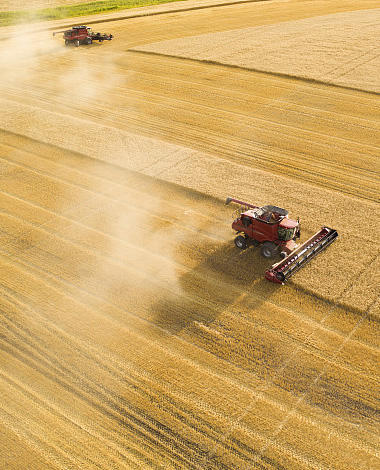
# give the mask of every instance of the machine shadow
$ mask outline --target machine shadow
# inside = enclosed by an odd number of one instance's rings
[[[152,308],[154,309],[153,316],[157,325],[174,334],[178,333],[196,321],[206,326],[210,324],[223,312],[231,308],[248,295],[252,296],[254,305],[258,305],[268,299],[280,286],[269,283],[264,277],[265,270],[272,265],[272,261],[262,257],[258,249],[251,247],[245,250],[239,250],[231,241],[217,246],[208,255],[196,253],[196,247],[186,246],[186,251],[190,250],[199,261],[194,268],[178,277],[178,288],[171,294],[159,300]]]

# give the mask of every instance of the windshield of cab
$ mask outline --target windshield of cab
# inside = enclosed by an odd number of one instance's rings
[[[297,228],[287,228],[280,226],[278,226],[278,236],[279,240],[288,241],[295,237],[295,229]]]

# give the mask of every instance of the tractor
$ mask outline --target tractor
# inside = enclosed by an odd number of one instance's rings
[[[63,37],[66,46],[73,45],[77,47],[81,44],[89,45],[94,41],[102,42],[108,40],[112,40],[114,36],[111,34],[98,33],[94,33],[90,27],[84,26],[74,26],[69,30],[53,32],[53,36],[60,33],[63,33]]]
[[[264,258],[273,259],[278,253],[283,260],[275,264],[265,272],[266,279],[272,282],[282,284],[324,249],[337,239],[338,235],[337,231],[325,226],[300,246],[296,242],[301,234],[299,219],[293,220],[288,218],[288,211],[273,205],[266,205],[261,207],[229,197],[225,200],[227,205],[233,202],[239,204],[238,215],[232,223],[232,229],[236,231],[235,245],[241,249],[245,249],[250,245],[260,247],[260,253]]]

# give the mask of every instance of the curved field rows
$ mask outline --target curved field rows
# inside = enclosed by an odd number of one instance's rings
[[[380,264],[379,221],[378,110],[380,106],[377,96],[250,71],[126,50],[131,47],[165,39],[277,22],[279,18],[294,19],[353,8],[345,2],[265,2],[259,2],[150,17],[107,23],[117,39],[111,43],[76,49],[66,48],[43,32],[25,49],[14,37],[1,57],[5,76],[0,92],[3,114],[0,133],[0,308],[0,424],[2,432],[0,467],[51,469],[271,469],[372,470],[380,467],[379,410],[379,285],[376,279]],[[230,211],[222,202],[229,195],[257,202],[283,205],[302,220],[303,239],[326,222],[339,230],[340,240],[285,286],[270,285],[262,276],[268,264],[254,249],[242,252],[233,247]]]

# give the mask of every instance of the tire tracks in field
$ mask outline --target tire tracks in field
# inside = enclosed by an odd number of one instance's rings
[[[352,441],[350,438],[351,445],[354,444],[355,447],[357,444],[358,443],[353,443]],[[344,438],[344,436],[343,438],[340,434],[339,438],[341,439]],[[44,352],[40,353],[44,355],[45,354]],[[227,379],[224,376],[223,380]],[[55,361],[54,357],[52,360]],[[249,432],[249,431],[250,430],[246,431]],[[331,435],[331,430],[330,433]],[[302,419],[304,419],[303,417]],[[215,411],[214,412],[215,414]],[[334,432],[333,433],[334,435]]]
[[[147,201],[152,200],[153,205],[163,200],[166,206],[171,208],[164,213],[169,213],[174,210],[179,211],[183,211],[183,205],[182,205],[161,192],[159,196],[149,194],[141,188],[145,183],[149,186],[154,186],[157,182],[156,178],[141,174],[107,162],[98,161],[84,155],[79,156],[89,161],[93,160],[93,164],[106,168],[110,167],[121,173],[125,174],[125,178],[129,184],[128,176],[133,175],[142,181],[136,186],[128,186],[124,183],[116,182],[105,175],[89,174],[87,170],[81,170],[76,167],[69,175],[64,175],[56,176],[54,170],[57,168],[68,170],[72,170],[70,166],[58,163],[49,158],[23,149],[24,157],[17,156],[13,155],[13,159],[2,155],[0,159],[13,167],[18,167],[30,171],[31,175],[40,175],[58,183],[63,183],[76,188],[82,189],[92,195],[99,196],[98,182],[102,182],[102,188],[112,183],[100,194],[111,201],[115,199],[111,192],[116,188],[123,188],[124,191],[128,191],[128,199],[123,198],[122,203],[127,206],[140,208],[146,212],[152,209]],[[169,182],[159,180],[158,185],[170,187],[178,193],[182,193],[188,198],[192,195],[199,198],[203,198],[204,202],[209,201],[217,201],[213,198],[196,192]],[[193,207],[190,211],[195,213],[197,217],[210,220],[203,212],[195,211]],[[19,147],[1,143],[0,149],[8,147],[17,151]],[[215,217],[221,223],[225,222],[225,217],[219,217],[214,213],[212,219],[215,223]],[[35,167],[38,160],[38,165],[46,165],[44,170]],[[133,200],[133,205],[128,203],[129,198]],[[80,182],[81,179],[88,181],[86,184]],[[29,163],[29,157],[33,158],[33,163]],[[51,167],[50,171],[45,170],[50,165]],[[56,214],[53,210],[49,212]],[[42,141],[41,145],[46,145]]]
[[[183,122],[176,121],[174,129],[169,128],[164,114],[172,114],[177,107],[175,101],[171,106],[164,105],[160,101],[156,114],[152,114],[148,123],[145,112],[138,113],[135,109],[140,100],[136,99],[136,106],[131,107],[127,117],[123,113],[118,116],[112,111],[114,124],[118,121],[121,127],[141,129],[145,128],[148,136],[161,137],[165,135],[172,140],[176,140],[179,135],[186,135],[188,140],[192,141],[191,146],[213,153],[232,162],[250,167],[255,165],[265,170],[275,170],[278,174],[290,177],[296,177],[303,181],[341,192],[351,196],[359,197],[375,202],[379,200],[378,188],[375,183],[376,173],[372,170],[356,168],[356,175],[352,175],[347,169],[347,164],[337,163],[332,162],[325,158],[317,158],[305,153],[294,150],[299,144],[299,137],[296,144],[289,141],[289,148],[283,148],[280,156],[277,145],[271,145],[264,141],[256,142],[249,139],[251,124],[245,119],[241,118],[246,128],[244,137],[237,138],[233,133],[229,135],[229,142],[222,145],[214,138],[214,131],[204,128],[201,132],[196,124],[203,112],[199,111],[188,111],[188,119],[182,116]],[[222,118],[213,116],[213,124],[218,123],[225,128],[225,132],[231,128],[231,121],[228,117]],[[268,123],[274,125],[273,121],[262,120],[262,128],[268,135]],[[320,148],[324,147],[326,151],[331,150],[331,145],[327,143],[317,143]],[[357,181],[358,177],[363,180],[363,176],[368,180],[364,185],[358,186]],[[304,147],[309,147],[311,142],[317,141],[309,138],[304,141]],[[272,129],[273,137],[277,138],[279,131]],[[129,95],[127,100],[133,99]],[[255,124],[259,122],[255,117]],[[258,126],[254,126],[256,133]],[[346,144],[349,148],[349,139]],[[153,109],[152,105],[150,110],[151,114]],[[290,129],[297,128],[286,126]],[[281,135],[287,135],[283,131]],[[127,127],[126,122],[130,123]],[[266,139],[270,138],[267,134]],[[371,155],[368,153],[363,156]]]
[[[263,143],[253,143],[248,139],[241,140],[231,136],[229,140],[221,144],[215,137],[214,133],[203,130],[201,136],[197,127],[192,128],[187,124],[176,124],[176,129],[172,130],[168,127],[166,119],[158,117],[151,118],[148,126],[145,114],[141,113],[134,118],[130,114],[127,119],[122,115],[118,118],[114,117],[114,122],[124,129],[127,121],[129,131],[145,129],[147,136],[160,138],[164,135],[167,140],[176,141],[179,136],[187,135],[187,147],[196,148],[208,154],[213,154],[230,162],[251,168],[255,167],[267,171],[271,171],[281,176],[288,178],[298,179],[303,182],[330,190],[336,191],[349,196],[373,202],[379,202],[379,194],[375,181],[371,181],[372,189],[367,183],[362,186],[356,184],[357,179],[346,171],[340,171],[339,165],[335,167],[338,173],[332,175],[328,172],[320,175],[321,170],[325,171],[325,165],[310,157],[305,154],[295,152],[291,147],[279,154],[276,146]],[[295,166],[296,159],[307,160],[304,164],[304,168],[300,170],[299,165]],[[318,163],[317,168],[310,168],[314,166]],[[226,126],[229,121],[225,121]],[[178,141],[183,145],[183,141]]]
[[[152,439],[158,438],[159,443],[167,445],[167,451],[170,447],[169,442],[173,439],[179,444],[188,443],[185,438],[181,438],[164,425],[132,405],[121,399],[119,395],[92,380],[85,374],[68,369],[59,356],[54,356],[50,350],[40,346],[41,342],[36,339],[27,340],[30,334],[23,326],[18,325],[21,330],[21,343],[24,347],[18,347],[18,353],[13,352],[14,357],[21,353],[20,360],[54,382],[58,382],[63,388],[101,412],[104,416],[111,417],[116,423],[123,424],[122,428],[127,432],[126,423],[119,423],[124,419],[132,421],[130,435],[146,433],[143,437],[152,443]],[[20,300],[12,301],[18,304],[38,317],[43,318],[44,326],[53,336],[53,340],[61,340],[66,348],[68,344],[70,349],[74,349],[74,353],[89,360],[90,364],[97,364],[118,382],[139,394],[147,397],[148,401],[152,402],[156,388],[152,380],[143,388],[133,378],[127,377],[125,367],[118,366],[118,370],[107,362],[99,361],[102,352],[96,349],[91,353],[88,347],[84,350],[76,346],[76,341],[73,337],[63,333],[55,327],[51,327],[46,323],[47,319],[31,308],[26,304],[22,304]],[[103,436],[107,441],[119,443],[119,451],[127,446],[123,438],[117,438],[117,429],[111,439]],[[195,429],[200,425],[204,427],[206,423],[200,421],[191,427]],[[3,350],[9,352],[13,342],[7,341],[8,346]],[[181,461],[178,457],[179,450],[175,449],[172,453]],[[8,291],[5,295],[7,297],[17,295]],[[13,319],[9,319],[15,326],[17,325]],[[44,334],[42,344],[48,336]],[[143,422],[150,423],[144,426]],[[159,439],[160,433],[164,436]],[[12,333],[16,334],[14,327]],[[107,434],[111,431],[108,427]],[[182,464],[188,461],[183,460]],[[181,411],[185,412],[185,407]],[[207,424],[211,429],[211,424]],[[150,460],[151,465],[154,460]],[[191,420],[191,416],[187,419]]]
[[[369,121],[367,117],[354,118],[347,114],[336,110],[330,111],[317,106],[318,101],[312,106],[307,106],[297,103],[297,109],[289,109],[288,105],[292,103],[290,95],[295,93],[291,88],[283,86],[284,96],[277,96],[269,102],[263,93],[259,94],[257,90],[253,88],[245,89],[244,92],[235,88],[230,84],[221,89],[217,82],[213,84],[206,79],[202,81],[201,77],[185,76],[172,76],[168,73],[159,72],[155,69],[140,71],[136,63],[132,62],[129,66],[124,66],[126,75],[132,76],[128,79],[123,75],[123,80],[128,80],[129,90],[116,83],[103,83],[102,78],[91,77],[90,81],[100,87],[110,90],[109,94],[115,93],[119,96],[135,94],[136,99],[143,94],[152,97],[156,96],[160,99],[165,98],[168,102],[173,101],[200,106],[213,112],[217,110],[226,114],[235,114],[245,116],[242,110],[249,112],[248,104],[255,106],[255,115],[250,118],[260,120],[260,115],[257,114],[257,101],[263,109],[276,110],[278,114],[285,109],[303,117],[308,116],[315,117],[315,111],[324,112],[325,117],[317,116],[322,120],[327,122],[327,126],[334,124],[350,125],[353,129],[358,128],[362,131],[373,131],[373,126],[377,125],[376,121],[371,121],[372,127],[368,126]],[[278,116],[271,114],[266,122],[291,128],[288,121],[278,120]],[[272,86],[273,89],[282,88],[272,84],[273,76],[266,80],[255,76],[256,80],[267,88]],[[322,95],[323,90],[313,87],[313,94],[306,89],[301,91],[301,95],[309,96],[315,100],[315,92]],[[208,96],[219,95],[218,104],[222,100],[227,101],[228,107],[224,101],[222,110],[213,100],[209,105],[207,100]],[[326,133],[317,132],[314,125],[308,127],[294,126],[295,129],[306,131],[317,134],[326,135]],[[47,92],[46,87],[32,89],[39,99]],[[372,111],[377,108],[373,96],[364,100],[370,104],[368,108]],[[53,81],[55,76],[51,71],[44,72],[45,79],[48,83]],[[340,137],[340,139],[355,143],[348,131],[344,129],[346,137]],[[337,120],[335,116],[339,116],[354,121],[355,125],[342,121]],[[331,89],[328,98],[334,102]],[[355,97],[350,95],[350,100],[355,104]],[[347,93],[342,92],[341,97],[347,98]],[[202,76],[202,72],[197,70],[197,74]],[[97,65],[97,69],[102,69],[101,65]],[[232,103],[241,103],[234,107]],[[79,102],[85,103],[79,97]],[[79,111],[82,106],[76,106]],[[302,109],[309,110],[303,113]],[[211,78],[216,74],[210,74]],[[202,89],[198,89],[201,83]],[[336,91],[334,95],[340,95]],[[334,117],[328,116],[334,113]],[[303,125],[309,124],[303,121]],[[61,104],[65,104],[63,99]],[[377,148],[374,143],[373,148]],[[369,144],[360,144],[370,146]]]
[[[154,456],[157,456],[158,447],[167,454],[168,439],[162,438],[155,439],[155,435],[160,436],[159,426],[149,424],[150,420],[141,414],[140,416],[132,409],[123,408],[119,403],[111,398],[113,392],[95,389],[96,383],[90,384],[83,380],[83,375],[80,379],[80,388],[70,381],[77,379],[71,372],[69,379],[62,374],[62,370],[58,369],[54,370],[51,364],[45,367],[39,359],[37,364],[29,354],[24,351],[14,351],[8,353],[26,365],[45,378],[61,387],[63,391],[71,393],[75,400],[81,400],[84,404],[102,415],[109,427],[107,432],[108,436],[101,435],[92,429],[83,429],[92,439],[110,447],[103,450],[99,455],[95,452],[98,461],[106,456],[114,465],[124,463],[129,458],[125,454],[126,450],[135,455],[140,462],[144,460],[147,465],[154,465]],[[61,428],[71,427],[78,428],[82,431],[82,427],[73,416],[69,418],[45,399],[41,400],[33,391],[28,392],[26,386],[19,383],[20,385],[12,387],[20,390],[22,394],[29,395],[30,401],[35,402],[42,413],[50,418],[51,414],[58,422],[63,421]],[[61,459],[70,460],[75,456],[75,461],[80,460],[88,465],[91,460],[88,456],[92,453],[83,449],[74,450],[72,445],[66,452],[62,452]],[[145,455],[139,450],[136,442],[130,443],[137,434],[145,442],[149,442],[152,446],[150,451]],[[92,468],[99,468],[99,463],[93,462]],[[64,446],[58,443],[56,451]],[[121,432],[126,435],[122,438],[118,437]],[[115,429],[114,422],[118,425],[120,429]],[[111,458],[114,453],[120,458]],[[151,447],[146,443],[145,448]],[[99,446],[94,448],[99,451]],[[5,347],[10,348],[9,343]],[[78,456],[84,455],[82,459]],[[187,462],[183,459],[182,463]]]
[[[78,390],[74,390],[76,396],[80,396],[83,395],[83,392],[79,393]],[[200,423],[198,422],[193,429],[195,430],[199,430],[199,427]],[[42,354],[44,358],[45,356],[45,351],[42,351],[41,356]],[[52,364],[48,364],[47,366],[49,369],[50,372],[51,365]],[[53,358],[52,361],[54,361],[54,365],[56,362],[56,358]],[[109,397],[107,397],[107,404],[109,404]],[[212,431],[212,429],[211,424],[208,424],[208,425]],[[25,357],[22,358],[23,362],[25,362]],[[209,438],[211,437],[208,435],[203,436]],[[83,377],[81,377],[81,384],[83,381]],[[32,366],[35,370],[35,365],[34,367],[32,363]],[[93,384],[90,386],[92,387],[95,385]],[[205,425],[205,423],[203,423],[203,428]],[[224,468],[224,466],[219,467],[222,468]],[[194,447],[192,444],[191,447]],[[205,408],[204,404],[203,407],[204,408]],[[92,392],[91,397],[93,394]],[[67,388],[67,387],[68,386],[64,387]],[[88,400],[89,399],[85,400],[88,401]],[[53,378],[54,380],[54,375]],[[103,392],[104,394],[104,389]],[[200,418],[195,418],[198,419]]]
[[[251,469],[253,470],[256,463],[260,463],[261,458],[263,457],[271,444],[279,445],[275,438],[282,431],[284,427],[298,407],[310,393],[312,389],[326,372],[329,366],[325,365],[322,369],[310,383],[306,391],[302,393],[293,409],[287,415],[277,428],[272,437],[265,445],[261,447],[257,455],[253,458]],[[354,326],[336,349],[335,354],[336,358],[346,343],[368,316],[370,311],[379,303],[380,297],[378,296],[361,316]],[[223,435],[221,440],[223,443],[228,440],[230,436],[247,414],[252,410],[256,403],[256,400],[250,404],[236,420],[232,422]],[[376,261],[380,256],[380,250],[373,258],[371,262],[365,267],[355,276],[350,284],[342,292],[341,297],[347,294],[365,271],[369,269],[370,265]],[[294,358],[298,355],[301,350],[299,345],[275,373],[275,377],[280,376]],[[337,307],[333,305],[320,322],[322,325]],[[210,453],[211,457],[217,453],[219,443]],[[265,384],[264,391],[273,382],[273,377]],[[309,338],[314,334],[315,330],[310,333]]]
[[[77,223],[79,222],[72,218],[70,219],[66,219],[72,223],[74,222]],[[46,232],[51,234],[50,235],[54,237],[56,235],[52,232]],[[90,228],[90,227],[83,224],[79,223],[81,226],[85,226],[86,228]],[[203,233],[205,234],[202,235],[205,235],[210,236],[210,234]],[[103,233],[101,231],[95,230],[99,233]],[[182,227],[178,227],[177,229],[182,229]],[[199,233],[199,230],[197,230],[196,233]],[[73,241],[72,239],[70,243],[74,242]],[[107,236],[110,236],[110,234],[107,234]],[[91,230],[94,230],[92,227]],[[188,230],[188,229],[189,228],[185,229]],[[103,235],[105,235],[104,232]],[[79,246],[78,244],[77,246]],[[83,246],[82,244],[81,246]],[[120,242],[120,239],[119,240]]]
[[[262,456],[267,450],[270,444],[275,443],[277,437],[281,432],[297,409],[299,405],[303,402],[320,380],[326,373],[328,369],[328,366],[325,366],[311,383],[308,388],[299,398],[296,405],[281,423],[273,434],[272,437],[266,445],[261,448],[257,457],[255,457],[254,461],[259,461]],[[354,333],[365,320],[368,317],[369,313],[376,305],[380,304],[380,295],[373,302],[348,334],[336,350],[335,354],[336,358]],[[380,251],[376,257],[376,258],[380,258]],[[380,453],[378,453],[377,457],[380,461]]]
[[[117,257],[111,252],[106,251],[102,252],[96,252],[87,245],[76,241],[75,238],[60,235],[50,228],[45,229],[43,224],[31,222],[14,214],[7,214],[7,217],[32,227],[29,233],[33,231],[40,231],[50,237],[55,238],[61,242],[67,243],[78,248],[91,255],[101,257],[106,260],[116,263],[125,268],[124,264],[119,262]],[[70,223],[86,229],[90,232],[94,232],[106,238],[119,243],[123,242],[126,247],[130,245],[136,250],[142,251],[148,258],[153,256],[158,258],[163,262],[174,266],[179,263],[171,260],[164,256],[148,250],[144,247],[139,246],[136,242],[132,242],[116,236],[111,233],[102,231],[72,217],[68,217],[63,215],[55,214],[56,220],[61,219]],[[220,242],[218,238],[213,238],[212,234],[206,232],[202,233],[197,229],[192,229],[188,226],[184,227],[173,222],[176,226],[176,231],[182,230],[186,233],[191,233],[195,236],[200,236],[209,238],[216,242]],[[188,274],[191,272],[192,267],[181,264],[181,271]],[[129,267],[129,270],[134,269],[142,275],[147,276],[145,269],[139,269],[137,264],[133,268]],[[216,285],[220,285],[220,289],[223,290],[227,287],[224,280],[218,280]],[[198,272],[196,277],[200,277],[202,283],[206,282],[206,274]],[[20,201],[33,206],[33,204],[8,193],[9,198],[16,198]],[[235,288],[239,296],[245,293],[238,284]],[[201,300],[216,307],[216,303],[205,298]],[[331,333],[342,335],[338,330],[325,329]],[[195,301],[196,297],[189,297],[188,301]],[[143,213],[147,213],[143,207],[138,210]],[[284,307],[274,303],[272,304],[279,308],[283,309]],[[159,219],[166,224],[167,218]],[[14,246],[14,240],[11,240],[11,246]],[[45,223],[50,225],[50,219]],[[373,346],[367,344],[367,346],[373,349]],[[358,340],[363,346],[366,344]],[[186,238],[183,234],[180,239]],[[311,322],[315,323],[315,320],[310,319]],[[204,213],[201,217],[206,217]],[[3,253],[8,251],[3,249]],[[125,206],[129,207],[128,202]],[[222,264],[228,264],[228,261]],[[272,303],[269,299],[268,303]],[[211,224],[206,225],[211,227]]]
[[[230,135],[229,142],[220,143],[215,138],[215,130],[210,129],[206,131],[207,126],[203,125],[203,131],[198,123],[205,123],[203,115],[208,108],[196,101],[189,102],[192,106],[182,110],[182,121],[173,121],[169,127],[167,116],[173,115],[172,111],[178,108],[178,103],[186,101],[165,97],[161,94],[157,94],[156,103],[151,102],[149,108],[144,104],[144,110],[140,112],[136,111],[152,94],[134,98],[128,95],[128,102],[135,100],[134,104],[117,113],[113,110],[108,109],[107,116],[112,115],[114,122],[125,128],[145,129],[146,134],[159,136],[166,135],[169,140],[178,140],[179,136],[186,135],[187,141],[186,146],[191,141],[191,146],[210,152],[221,155],[231,161],[249,166],[258,165],[264,169],[268,169],[268,165],[279,174],[288,176],[292,175],[309,183],[321,185],[350,195],[361,196],[372,201],[378,201],[379,197],[377,187],[366,193],[355,182],[353,177],[343,184],[349,173],[341,169],[342,163],[336,163],[333,177],[325,172],[326,161],[331,170],[332,164],[327,157],[323,158],[323,154],[331,149],[329,134],[316,133],[312,126],[307,132],[314,132],[316,136],[321,135],[328,136],[328,143],[318,144],[320,148],[318,159],[304,152],[295,151],[295,147],[299,147],[299,140],[297,136],[297,145],[291,144],[289,148],[281,148],[285,155],[278,153],[278,146],[270,144],[259,139],[258,143],[251,142],[249,137],[251,128],[255,129],[260,120],[257,116],[248,118],[253,122],[247,124],[246,119],[240,123],[236,122],[233,126],[239,126],[241,133],[246,128],[244,132],[245,137]],[[286,122],[278,122],[269,112],[269,119],[262,119],[261,129],[268,133],[268,125],[275,139],[279,132],[276,127],[281,126],[281,135],[286,127],[290,129],[301,129],[295,125],[291,126]],[[231,128],[231,115],[240,115],[236,110],[229,112],[225,109],[215,116],[214,108],[210,108],[214,114],[213,124],[217,118],[226,132]],[[348,137],[344,139],[334,136],[334,147],[338,141],[346,142],[346,149],[341,152],[347,152],[355,141]],[[117,95],[121,99],[120,88],[116,85],[101,84],[106,88],[118,90]],[[178,89],[187,89],[185,80],[177,80]],[[368,147],[368,151],[365,155],[371,155],[375,147],[360,142],[362,146]],[[316,142],[315,137],[304,140],[304,147],[310,146],[310,142]],[[369,178],[372,170],[365,170],[357,168],[356,171],[365,172]],[[300,159],[304,162],[303,172],[298,169]],[[295,92],[290,91],[284,98],[288,100]],[[322,169],[324,174],[316,176]],[[291,132],[288,137],[296,138]],[[147,122],[146,116],[152,114]],[[63,99],[62,105],[68,106]],[[352,187],[356,187],[356,191],[352,191]],[[80,111],[82,105],[76,108]],[[201,107],[196,112],[196,106]],[[228,114],[223,118],[223,112]],[[265,138],[270,141],[269,135]],[[298,97],[298,102],[303,100]],[[189,113],[187,118],[184,113]],[[334,173],[339,170],[339,175]],[[171,99],[173,103],[169,106]],[[303,127],[302,132],[306,132]]]

